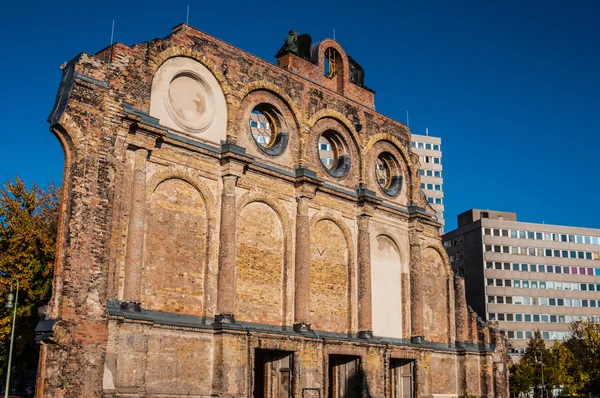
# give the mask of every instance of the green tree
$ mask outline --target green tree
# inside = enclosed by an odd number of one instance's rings
[[[579,362],[570,350],[563,344],[556,342],[550,351],[547,370],[546,371],[546,384],[550,387],[557,388],[561,388],[565,394],[572,395],[580,395],[589,379],[589,377]]]
[[[513,367],[511,371],[510,382],[509,380],[510,389],[512,394],[517,396],[528,393],[534,385],[534,368],[530,366],[527,362],[521,360],[518,364]]]
[[[594,394],[600,392],[600,324],[587,320],[573,322],[571,325],[572,336],[564,342],[564,346],[572,355],[573,368],[579,369],[582,375],[580,380],[584,385],[581,391],[587,394]]]
[[[534,396],[536,397],[541,395],[542,388],[546,384],[545,375],[545,371],[547,373],[549,357],[549,351],[546,347],[545,342],[539,330],[537,330],[529,341],[525,353],[520,362],[524,362],[533,369],[533,380]]]
[[[15,279],[19,280],[20,285],[13,357],[13,365],[20,369],[34,369],[37,364],[37,352],[34,339],[34,332],[38,319],[38,308],[49,301],[51,293],[59,209],[59,192],[55,185],[50,183],[45,190],[34,184],[29,190],[20,178],[16,177],[14,181],[9,180],[0,187],[0,310],[4,307],[6,299]],[[9,346],[12,312],[5,311],[0,313],[0,375],[5,373]]]

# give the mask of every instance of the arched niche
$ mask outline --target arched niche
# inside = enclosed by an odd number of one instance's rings
[[[423,252],[422,258],[423,322],[424,337],[426,341],[439,342],[447,342],[449,337],[448,325],[449,313],[449,305],[448,307],[449,294],[448,281],[449,273],[442,257],[439,252],[429,246]]]
[[[349,271],[349,253],[347,241],[341,228],[334,221],[327,219],[323,219],[316,222],[311,228],[311,238],[310,247],[311,251],[310,280],[310,322],[313,329],[342,333],[347,333],[349,329],[350,317],[349,282],[350,278]]]
[[[161,182],[150,196],[147,213],[146,228],[142,306],[151,310],[201,316],[203,311],[203,303],[208,231],[208,220],[205,201],[200,193],[193,185],[181,179],[173,178]]]
[[[224,94],[218,81],[208,68],[198,61],[187,57],[174,57],[165,61],[158,69],[153,79],[151,93],[150,115],[159,119],[159,123],[168,128],[217,144],[226,139],[227,115],[227,107]]]
[[[284,291],[283,287],[284,263],[284,246],[285,236],[283,227],[278,215],[268,204],[261,202],[251,202],[243,208],[240,213],[237,225],[238,230],[237,241],[235,315],[238,320],[263,324],[282,325],[283,319],[283,303]]]
[[[401,257],[399,249],[395,242],[389,237],[385,235],[378,235],[372,243],[371,250],[371,266],[372,318],[373,332],[375,336],[398,338],[402,338],[402,322],[403,318],[402,307],[402,270]]]

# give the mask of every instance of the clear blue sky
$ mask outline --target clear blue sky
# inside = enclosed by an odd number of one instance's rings
[[[598,151],[600,138],[600,1],[479,0],[475,1],[297,1],[260,2],[172,0],[167,1],[121,1],[5,2],[0,18],[4,31],[1,68],[2,78],[0,181],[18,174],[28,182],[62,181],[63,153],[45,123],[60,81],[59,65],[81,52],[95,53],[109,44],[112,19],[116,19],[115,40],[129,45],[168,35],[172,27],[185,21],[186,5],[190,4],[190,25],[272,62],[289,29],[310,33],[315,41],[331,36],[335,27],[337,41],[365,68],[366,84],[375,90],[377,111],[405,123],[408,109],[413,133],[423,134],[427,126],[431,135],[442,136],[447,230],[456,227],[456,214],[473,207],[517,211],[519,220],[600,228],[600,195]]]

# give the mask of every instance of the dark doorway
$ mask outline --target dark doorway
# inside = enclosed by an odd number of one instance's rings
[[[400,359],[391,359],[390,364],[392,392],[392,398],[413,398],[414,374],[414,360]]]
[[[292,353],[283,351],[255,349],[254,387],[253,398],[292,398]]]
[[[329,355],[329,367],[328,371],[329,381],[328,392],[330,398],[359,398],[361,394],[360,363],[360,357],[345,355]]]

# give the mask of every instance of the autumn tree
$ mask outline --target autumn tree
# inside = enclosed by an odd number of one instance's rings
[[[511,392],[514,395],[518,396],[529,393],[534,384],[534,368],[530,366],[527,362],[521,360],[518,364],[513,367],[511,371],[511,375],[509,383]]]
[[[563,344],[556,342],[551,349],[548,362],[548,366],[546,372],[546,383],[549,387],[554,388],[561,389],[565,395],[580,395],[589,379],[580,362],[575,357],[573,353]]]
[[[565,347],[572,354],[571,357],[572,368],[579,371],[582,376],[580,381],[583,385],[581,391],[587,394],[596,394],[600,392],[600,324],[587,320],[572,322],[571,327],[572,336],[563,343]]]
[[[14,287],[14,280],[18,279],[20,284],[13,356],[13,365],[21,369],[34,369],[37,364],[37,354],[34,338],[34,332],[38,319],[38,309],[49,301],[51,293],[59,208],[59,194],[55,184],[50,184],[44,189],[35,184],[29,189],[21,178],[17,177],[13,180],[9,180],[0,187],[0,309],[4,308],[9,291]],[[2,311],[0,315],[0,374],[5,373],[8,354],[12,316],[12,311]]]

